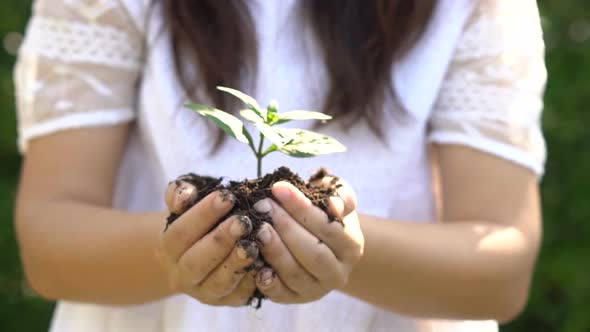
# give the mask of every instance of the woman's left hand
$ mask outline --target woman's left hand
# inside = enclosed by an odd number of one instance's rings
[[[261,253],[272,268],[266,267],[260,270],[256,279],[258,289],[272,301],[282,303],[302,303],[318,300],[334,289],[341,289],[346,285],[353,268],[363,255],[364,239],[356,210],[356,198],[351,188],[342,182],[337,195],[330,198],[330,212],[344,223],[330,221],[324,211],[313,205],[305,195],[290,183],[277,181],[272,188],[272,192],[277,201],[267,198],[256,203],[254,207],[258,212],[269,213],[274,225],[264,224],[257,235],[261,246]],[[324,178],[323,183],[329,183],[330,178]]]

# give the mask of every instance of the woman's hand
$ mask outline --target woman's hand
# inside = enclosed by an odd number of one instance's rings
[[[363,254],[364,240],[356,210],[356,198],[350,187],[343,183],[338,190],[338,195],[330,198],[330,212],[344,222],[330,221],[326,213],[312,204],[309,199],[292,185],[286,182],[278,182],[272,186],[272,194],[278,201],[267,199],[259,201],[254,207],[258,212],[270,214],[274,225],[264,224],[257,235],[263,257],[273,268],[264,267],[258,274],[256,280],[258,289],[272,301],[283,303],[301,303],[313,301],[321,298],[334,289],[340,289],[346,285],[351,271]],[[330,183],[330,178],[324,178],[324,182]]]
[[[254,241],[240,240],[252,231],[252,224],[248,217],[233,216],[216,225],[231,210],[234,200],[231,193],[223,191],[213,192],[192,207],[188,208],[196,198],[197,188],[181,179],[171,183],[166,193],[166,202],[169,210],[180,215],[161,236],[157,256],[168,274],[169,284],[173,291],[187,294],[205,304],[214,305],[238,306],[245,305],[256,289],[255,280],[255,273],[245,271],[258,257],[258,246]]]

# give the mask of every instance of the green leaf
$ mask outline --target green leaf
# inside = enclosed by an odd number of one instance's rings
[[[280,124],[288,122],[294,120],[317,120],[326,121],[332,119],[332,117],[323,113],[312,111],[298,110],[294,110],[296,111],[291,111],[277,114],[278,116],[278,121],[276,121],[276,124]]]
[[[214,121],[224,132],[243,143],[252,144],[252,139],[241,121],[236,117],[228,113],[221,110],[212,108],[208,106],[200,104],[187,104],[186,107]]]
[[[272,143],[279,147],[281,147],[286,144],[290,139],[283,137],[281,133],[279,133],[279,128],[274,128],[267,124],[261,119],[257,115],[253,110],[249,109],[245,109],[240,111],[240,115],[250,122],[262,133],[264,137],[269,139]]]
[[[275,100],[271,100],[267,108],[268,112],[273,113],[278,113],[278,107],[279,109],[278,102]]]
[[[267,150],[262,153],[262,157],[264,157],[269,154],[275,151],[277,151],[278,147],[274,144],[272,144]]]
[[[267,107],[267,118],[265,122],[271,126],[275,124],[279,119],[278,112],[278,102],[275,100],[271,100],[268,106]]]
[[[288,128],[274,128],[278,133],[289,141],[282,147],[276,147],[281,152],[294,157],[312,157],[320,155],[342,152],[346,151],[346,147],[335,139],[329,136],[302,129]]]
[[[282,128],[274,128],[267,124],[263,122],[259,122],[254,124],[259,131],[264,135],[264,137],[268,139],[275,145],[280,149],[291,141],[290,137],[285,137],[281,131]]]
[[[267,123],[272,126],[273,125],[277,124],[280,119],[277,113],[269,112],[267,115]]]
[[[243,92],[233,89],[225,87],[218,86],[217,89],[231,94],[239,99],[243,102],[259,116],[262,120],[266,120],[267,113],[266,109],[260,107],[257,101],[252,97],[243,93]]]
[[[257,113],[250,109],[242,109],[244,110],[240,110],[240,115],[245,119],[250,122],[254,124],[261,122],[264,122],[264,120],[259,117]]]

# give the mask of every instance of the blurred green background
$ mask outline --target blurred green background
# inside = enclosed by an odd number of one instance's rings
[[[525,312],[515,321],[501,328],[503,332],[554,332],[590,332],[590,111],[590,2],[581,0],[548,0],[539,2],[542,13],[547,49],[547,64],[549,72],[549,81],[545,100],[546,106],[543,123],[549,151],[549,158],[542,186],[545,225],[543,247],[535,275],[531,297]],[[16,124],[13,93],[12,72],[16,50],[30,12],[30,0],[4,0],[0,18],[0,331],[46,331],[54,305],[35,297],[24,285],[13,228],[13,206],[21,159],[16,149]]]

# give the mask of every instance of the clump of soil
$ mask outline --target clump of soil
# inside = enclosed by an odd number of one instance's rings
[[[256,236],[261,225],[266,222],[272,225],[272,219],[266,214],[262,214],[252,209],[255,203],[265,198],[273,198],[271,190],[273,184],[280,181],[288,181],[298,189],[316,206],[323,210],[327,215],[330,222],[336,221],[342,223],[329,210],[329,198],[335,195],[339,186],[337,177],[330,175],[326,169],[322,168],[310,177],[309,181],[304,181],[287,167],[280,167],[273,172],[256,179],[240,181],[231,181],[227,184],[223,184],[223,178],[216,178],[198,175],[191,173],[181,176],[177,181],[186,181],[198,187],[198,195],[194,205],[211,193],[218,190],[231,192],[235,198],[235,204],[232,209],[221,221],[233,215],[246,216],[250,218],[253,228],[252,233],[239,241],[257,241]],[[257,289],[248,304],[256,303],[255,307],[260,308],[264,295]],[[255,262],[248,270],[259,269],[268,265],[261,255],[260,261]],[[327,186],[317,183],[326,176],[332,176],[334,180]],[[178,218],[179,214],[171,213],[167,219],[166,228]]]

